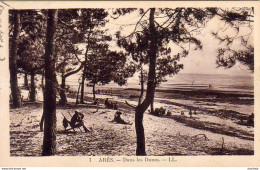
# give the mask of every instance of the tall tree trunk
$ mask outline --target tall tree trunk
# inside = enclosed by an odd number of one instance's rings
[[[151,113],[152,114],[154,114],[154,106],[153,102],[154,104],[154,99],[152,99],[152,101],[150,105]]]
[[[79,93],[81,85],[79,82],[79,85],[76,98],[76,105],[79,104],[79,98],[78,100],[79,96]]]
[[[41,84],[42,86],[42,93],[44,94],[45,92],[44,93],[45,89],[44,80],[44,74],[45,76],[44,72],[45,73],[43,69],[42,74]],[[44,118],[44,114],[43,113],[41,118],[40,125],[40,131],[43,131]],[[43,95],[43,100],[44,101],[45,101],[44,97],[45,95]]]
[[[43,130],[44,121],[45,117],[43,113],[41,118],[40,125],[40,131],[44,131]]]
[[[141,84],[141,88],[140,91],[141,89],[138,103],[139,106],[141,103],[144,91],[144,79],[142,65],[141,66],[140,80],[141,78],[140,82]]]
[[[80,101],[81,104],[84,104],[84,94],[85,78],[85,74],[87,67],[88,66],[84,65],[82,76],[81,92],[81,96]],[[88,34],[87,41],[87,43],[85,55],[85,62],[87,61],[88,53],[90,45],[90,42],[89,42],[92,29],[90,27],[90,30]]]
[[[95,82],[93,85],[93,101],[97,100],[96,99],[95,92]]]
[[[152,101],[150,105],[151,113],[154,114],[155,113],[154,108],[154,98],[152,98]],[[155,95],[155,91],[156,85],[154,85],[154,93]],[[156,84],[156,83],[155,82],[155,84]]]
[[[24,85],[25,89],[28,89],[29,87],[28,78],[28,74],[26,72],[24,75]]]
[[[84,66],[82,77],[81,87],[81,91],[80,102],[82,104],[84,104],[84,93],[85,79],[85,73],[84,75],[86,68],[86,66]]]
[[[31,72],[31,78],[30,93],[30,101],[35,102],[36,100],[36,94],[35,79],[35,72]]]
[[[66,78],[63,74],[62,76],[62,80],[61,87],[60,96],[61,100],[60,98],[60,104],[62,105],[66,105],[67,104],[66,89],[65,90],[66,82]]]
[[[11,92],[12,96],[13,103],[13,107],[20,107],[21,105],[21,96],[20,91],[18,86],[17,69],[17,61],[18,55],[17,57],[18,44],[18,40],[20,32],[20,17],[19,10],[14,10],[14,28],[13,35],[11,41],[11,46],[9,60],[10,79]]]
[[[43,147],[42,154],[43,156],[47,156],[54,155],[56,151],[56,83],[55,62],[55,56],[53,55],[54,51],[54,36],[56,28],[57,16],[57,10],[48,10],[47,29],[46,35],[45,56],[45,85],[44,100],[44,104],[43,113],[45,121],[44,124],[44,130]]]
[[[158,48],[157,41],[157,34],[154,22],[154,18],[155,8],[151,8],[150,11],[149,22],[149,26],[150,36],[149,38],[150,42],[148,51],[149,61],[148,84],[147,82],[147,85],[146,96],[144,100],[141,104],[136,107],[135,114],[135,124],[137,139],[137,144],[136,155],[138,156],[142,156],[146,155],[145,146],[145,136],[143,124],[143,118],[145,110],[148,108],[151,103],[153,98],[154,98],[154,89],[155,83],[154,85],[155,76],[156,60],[156,56]]]
[[[44,91],[45,87],[44,80],[45,71],[43,69],[42,74],[41,84],[42,86],[42,93],[44,94],[44,93],[45,89]],[[44,96],[44,95],[43,95],[43,96]]]
[[[45,73],[43,69],[41,76],[42,76],[41,81],[42,91],[44,91],[44,77]]]

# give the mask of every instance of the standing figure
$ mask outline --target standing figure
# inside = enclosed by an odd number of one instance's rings
[[[190,109],[189,114],[191,118],[192,116],[192,111]]]
[[[117,102],[116,101],[113,105],[113,109],[115,110],[118,110]]]
[[[109,103],[108,98],[106,98],[105,103],[104,103],[107,108],[109,107]]]

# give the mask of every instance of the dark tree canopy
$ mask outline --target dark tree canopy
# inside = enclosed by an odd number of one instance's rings
[[[87,68],[85,72],[86,79],[89,80],[90,85],[91,84],[99,84],[103,85],[107,84],[112,81],[119,84],[120,85],[124,85],[126,82],[126,78],[129,77],[130,72],[126,71],[125,68],[126,57],[123,53],[119,53],[114,51],[109,51],[105,50],[104,53],[96,53],[88,56],[86,64],[87,64]]]
[[[205,23],[214,16],[215,8],[200,9],[194,8],[181,8],[171,9],[167,8],[165,9],[157,9],[155,13],[155,17],[156,35],[158,47],[157,54],[158,61],[156,63],[156,74],[154,82],[157,86],[161,81],[166,81],[165,77],[168,75],[173,75],[178,73],[183,67],[183,65],[178,63],[181,57],[184,57],[188,55],[188,50],[190,49],[185,48],[186,44],[194,44],[196,49],[202,49],[201,42],[195,37],[194,37],[192,32],[200,31],[200,29],[205,27]],[[136,25],[134,31],[127,36],[123,37],[119,31],[116,35],[118,39],[117,43],[119,47],[123,47],[127,52],[128,55],[131,55],[133,60],[141,65],[146,65],[149,63],[149,59],[148,50],[150,46],[149,43],[150,32],[148,23],[144,16],[146,16],[149,10],[149,8],[147,11],[139,10],[140,15],[140,19]],[[177,53],[170,48],[171,44],[175,44],[180,47],[181,47],[182,51],[181,53]],[[140,66],[138,67],[140,71]]]
[[[228,31],[222,29],[212,33],[225,47],[218,49],[217,61],[216,62],[219,67],[231,68],[238,62],[246,66],[249,70],[254,71],[254,48],[253,43],[251,39],[253,35],[254,21],[254,9],[248,7],[246,8],[238,8],[222,9],[218,9],[216,15],[224,22],[228,25],[227,27],[233,29],[231,30],[237,34],[234,36],[230,36]],[[233,44],[238,43],[240,44],[240,49],[235,49]],[[223,36],[223,32],[225,33]],[[222,35],[219,34],[222,33]]]

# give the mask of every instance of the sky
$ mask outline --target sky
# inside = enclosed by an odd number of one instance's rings
[[[210,74],[219,74],[238,75],[248,75],[253,74],[247,68],[247,67],[238,62],[237,61],[236,65],[231,68],[227,69],[222,67],[217,67],[216,60],[217,52],[216,52],[219,45],[217,41],[209,34],[205,35],[202,39],[201,38],[203,46],[202,50],[191,50],[188,56],[184,58],[182,58],[180,62],[184,65],[184,69],[180,72],[183,73],[189,73]]]
[[[216,30],[224,26],[223,22],[221,22],[217,19],[214,19],[208,23],[207,28],[202,32],[203,36],[198,37],[201,41],[203,46],[202,50],[191,50],[189,55],[188,56],[188,57],[182,59],[181,61],[184,65],[184,69],[180,72],[185,73],[192,73],[213,74],[218,74],[239,75],[252,75],[252,72],[245,66],[238,62],[237,61],[236,65],[231,68],[227,69],[222,67],[217,68],[216,59],[217,53],[217,49],[223,46],[212,36],[211,32]],[[234,49],[242,49],[240,42],[236,41],[233,45]],[[234,30],[231,29],[226,31],[228,35],[231,36],[235,34]],[[250,31],[246,28],[240,32],[244,32],[241,34],[246,34]],[[253,42],[252,37],[250,37],[251,39],[250,38],[251,43]]]
[[[239,75],[252,75],[252,72],[248,70],[246,66],[242,65],[241,63],[237,63],[236,65],[231,68],[227,69],[221,67],[217,68],[216,61],[217,49],[222,46],[219,41],[214,38],[211,33],[212,31],[216,31],[222,28],[223,32],[219,32],[224,35],[227,34],[230,36],[235,36],[236,32],[232,29],[229,28],[226,24],[215,17],[207,23],[207,26],[201,32],[201,34],[197,35],[198,39],[201,40],[203,46],[202,50],[196,50],[190,49],[187,57],[181,59],[180,62],[184,65],[184,69],[181,70],[180,73],[186,73],[209,74],[216,74]],[[132,15],[127,15],[114,20],[110,18],[110,21],[107,26],[112,34],[116,31],[121,30],[124,34],[131,33],[134,29],[135,25],[141,17],[137,14],[130,14]],[[240,31],[241,34],[247,34],[252,31],[246,28],[241,28]],[[233,46],[235,50],[236,49],[242,49],[240,42],[235,42]],[[172,46],[172,51],[176,50],[176,48]],[[250,41],[252,44],[253,40],[251,36]],[[148,19],[145,16],[144,19]]]

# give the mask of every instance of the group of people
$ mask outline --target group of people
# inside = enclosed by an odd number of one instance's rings
[[[105,103],[104,103],[106,108],[117,110],[118,110],[117,102],[113,102],[115,103],[109,101],[108,98],[106,98]]]
[[[85,132],[89,131],[85,126],[83,122],[84,115],[82,113],[75,111],[75,113],[72,118],[71,121],[69,121],[64,117],[63,123],[65,130],[69,124],[70,125],[72,129],[81,127],[82,125],[85,131]],[[152,114],[156,116],[171,116],[172,114],[170,110],[169,109],[166,113],[166,109],[162,107],[154,109],[154,112],[150,112],[150,114]],[[113,121],[120,124],[130,124],[131,126],[131,123],[127,122],[121,118],[122,112],[120,111],[116,111]],[[105,107],[111,109],[118,110],[118,107],[116,102],[110,102],[107,97],[104,103]],[[247,119],[246,121],[242,120],[244,124],[248,125],[249,126],[254,126],[254,113],[252,113]],[[197,113],[195,109],[193,112],[191,108],[188,113],[191,118],[193,115],[197,115]],[[95,99],[93,103],[96,105],[99,105],[100,103],[98,99]],[[185,116],[184,111],[181,111],[181,115]]]
[[[67,128],[70,124],[71,129],[75,131],[75,128],[78,128],[83,127],[83,128],[85,132],[89,132],[89,131],[84,124],[83,117],[84,119],[84,115],[81,112],[75,111],[75,114],[72,116],[70,122],[63,114],[64,118],[63,121],[63,125],[66,131],[67,129]],[[131,123],[125,121],[121,118],[122,112],[117,110],[114,116],[114,120],[113,121],[120,124],[126,124],[131,125]],[[117,109],[117,103],[113,103],[108,101],[108,98],[107,98],[104,103],[107,108]],[[98,99],[95,99],[94,102],[95,106],[96,105],[100,104]]]
[[[192,115],[197,115],[197,114],[196,110],[194,110],[193,114],[191,108],[189,111],[189,116],[192,117]],[[185,115],[183,110],[182,112],[181,110],[181,115]]]
[[[171,116],[172,114],[170,110],[169,109],[166,113],[166,109],[162,107],[158,108],[157,108],[153,111],[154,112],[150,111],[149,110],[150,114],[157,116],[166,116],[164,115],[168,116]]]
[[[250,113],[252,114],[250,115],[245,119],[246,118],[241,118],[240,120],[240,124],[246,125],[249,126],[253,126],[254,128],[254,113]]]
[[[162,107],[158,108],[157,107],[154,111],[154,112],[149,111],[150,113],[151,114],[157,116],[166,116],[164,115],[168,116],[171,116],[172,114],[170,110],[169,109],[166,113],[166,109]],[[194,116],[192,115],[197,115],[197,114],[196,110],[192,111],[190,108],[188,115],[189,114],[190,117]],[[184,115],[184,111],[181,111],[181,115]]]
[[[85,132],[89,132],[89,131],[84,124],[83,120],[84,116],[83,114],[77,111],[75,111],[75,113],[72,117],[70,121],[68,121],[64,115],[63,124],[65,131],[69,124],[74,131],[76,131],[73,129],[83,127],[85,131]],[[158,116],[164,116],[162,115],[171,116],[172,114],[169,109],[166,114],[166,109],[162,107],[158,108],[156,108],[152,114]],[[132,123],[127,122],[121,118],[122,112],[120,111],[116,111],[113,121],[120,124],[125,124],[132,125]],[[242,120],[244,124],[245,123],[249,126],[254,126],[254,113],[250,114],[252,115],[249,115],[246,121]],[[104,104],[107,108],[111,108],[111,106],[113,110],[116,103],[109,102],[107,97]],[[192,117],[192,115],[197,115],[197,114],[196,110],[192,111],[190,108],[188,115],[189,114],[190,117]],[[184,111],[181,111],[181,115],[185,116],[184,115]],[[99,105],[99,100],[95,100],[96,104],[98,103]],[[117,106],[116,104],[116,108],[117,110]]]

